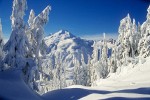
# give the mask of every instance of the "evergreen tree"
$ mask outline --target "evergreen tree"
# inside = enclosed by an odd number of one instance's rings
[[[94,56],[93,57],[91,61],[92,65],[91,63],[92,68],[89,69],[91,69],[90,74],[91,72],[91,80],[90,78],[91,82],[91,85],[96,85],[96,81],[102,78],[106,78],[109,72],[108,67],[108,51],[107,42],[105,38],[105,32],[104,34],[104,38],[102,43],[101,41],[99,45],[99,42],[98,42],[93,45],[94,47],[93,53],[96,53],[92,55]],[[97,61],[98,53],[94,51],[98,51],[100,54],[100,59],[98,60]]]
[[[44,87],[40,85],[44,80],[44,79],[48,77],[48,75],[44,73],[42,66],[43,60],[41,59],[43,56],[41,51],[47,51],[45,50],[47,49],[43,48],[44,32],[44,25],[48,22],[49,18],[48,15],[49,17],[49,11],[52,9],[50,8],[52,7],[48,6],[37,16],[35,16],[35,14],[33,10],[30,11],[30,13],[28,21],[29,27],[26,31],[26,33],[28,37],[29,42],[32,48],[30,50],[30,54],[29,54],[34,60],[35,64],[34,68],[31,69],[33,73],[32,74],[34,75],[31,75],[31,83],[37,86],[32,86],[30,87],[35,87],[36,91],[41,93],[41,91],[46,91],[43,89]]]
[[[114,73],[116,72],[117,68],[117,58],[116,54],[117,56],[116,48],[116,44],[114,40],[112,50],[111,58],[110,61],[111,59],[109,72]]]
[[[149,56],[150,54],[150,40],[149,42],[150,38],[150,5],[149,8],[147,10],[148,14],[147,12],[147,20],[142,24],[141,29],[142,30],[138,29],[141,31],[141,38],[139,42],[138,47],[140,55],[140,56],[145,57]]]
[[[123,65],[121,64],[127,65],[128,63],[128,58],[130,57],[134,57],[135,53],[134,50],[135,52],[135,45],[134,45],[136,41],[137,40],[133,37],[136,35],[136,30],[135,19],[132,25],[131,19],[129,13],[125,18],[120,21],[120,24],[118,32],[119,32],[119,36],[117,42],[117,49],[118,55],[117,53],[117,58],[119,62],[118,61],[118,66]]]
[[[3,70],[4,70],[3,67],[3,60],[5,55],[3,49],[4,44],[3,35],[2,29],[1,18],[0,20],[0,71]]]
[[[11,17],[12,27],[12,32],[10,38],[4,47],[4,49],[7,53],[7,54],[4,60],[5,65],[10,66],[8,67],[13,68],[21,69],[23,70],[27,65],[28,67],[28,64],[26,60],[26,58],[28,50],[28,42],[25,32],[25,27],[26,27],[24,23],[23,18],[25,14],[25,11],[27,7],[27,3],[26,0],[14,0],[13,3],[13,9]],[[24,70],[24,74],[26,74],[26,71],[28,70]]]
[[[87,75],[88,79],[87,82],[87,86],[91,86],[91,81],[92,71],[91,58],[92,57],[88,56],[88,60],[87,69]]]
[[[107,43],[105,37],[105,32],[104,35],[103,33],[104,37],[102,49],[101,60],[101,65],[102,63],[101,68],[102,72],[101,70],[102,73],[102,76],[100,77],[105,78],[108,74],[108,50]]]
[[[79,81],[80,74],[79,76],[80,72],[80,63],[78,59],[77,61],[77,59],[73,54],[73,62],[74,66],[74,70],[73,74],[74,72],[73,79],[73,84],[78,85],[76,84],[80,85],[79,84],[80,79]]]

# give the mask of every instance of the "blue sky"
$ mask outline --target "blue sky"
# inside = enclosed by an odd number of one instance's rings
[[[51,5],[52,9],[50,13],[50,18],[49,22],[45,27],[45,35],[59,31],[61,29],[67,30],[74,34],[74,35],[83,37],[92,39],[91,38],[95,39],[99,36],[104,32],[110,36],[112,37],[116,36],[118,29],[119,24],[121,19],[125,17],[129,12],[132,19],[133,18],[134,18],[141,23],[146,20],[146,17],[147,9],[150,3],[149,0],[27,0],[28,5],[28,9],[26,12],[25,19],[26,23],[31,9],[34,9],[36,15],[40,13],[47,5]],[[11,15],[12,7],[12,0],[0,0],[0,17],[2,20],[3,29],[4,37],[7,38],[10,36],[11,32],[10,15]]]

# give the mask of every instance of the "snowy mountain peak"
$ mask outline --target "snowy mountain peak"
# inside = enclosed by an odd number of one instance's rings
[[[61,41],[63,41],[67,39],[74,39],[77,37],[75,36],[68,31],[66,30],[61,30],[49,36],[45,37],[45,42],[47,46],[50,46],[52,44],[56,44]]]
[[[57,32],[59,33],[69,33],[69,31],[68,30],[64,30],[62,29]]]
[[[45,42],[47,46],[48,47],[52,49],[54,46],[54,45],[58,47],[60,50],[59,46],[61,45],[59,44],[63,45],[67,46],[65,45],[69,45],[72,47],[70,48],[79,47],[77,46],[81,47],[82,46],[81,43],[84,44],[85,44],[83,47],[88,44],[88,42],[86,45],[86,41],[83,40],[75,36],[68,31],[66,30],[61,30],[47,37],[45,37]]]
[[[67,30],[61,30],[57,32],[53,35],[58,35],[59,36],[64,35],[66,37],[71,37],[69,38],[75,37],[77,37],[72,34]]]

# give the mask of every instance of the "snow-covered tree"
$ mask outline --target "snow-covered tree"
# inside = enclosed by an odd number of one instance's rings
[[[13,3],[13,8],[11,18],[10,16],[12,27],[12,32],[10,38],[6,44],[5,43],[4,49],[6,53],[6,56],[4,60],[4,68],[6,69],[11,68],[21,70],[24,76],[24,79],[26,83],[30,83],[31,76],[31,69],[33,69],[36,64],[35,63],[32,57],[29,55],[32,48],[28,40],[28,38],[25,32],[26,30],[26,26],[23,18],[25,14],[25,10],[27,9],[27,4],[26,0],[14,0]]]
[[[141,38],[141,26],[139,22],[138,21],[137,32],[135,36],[135,41],[136,39],[135,46],[135,56],[138,56],[139,54],[139,42]]]
[[[135,50],[137,50],[137,44],[138,44],[136,39],[137,35],[137,28],[136,23],[134,18],[133,20],[132,28],[131,32],[131,36],[129,37],[130,45],[130,55],[131,53],[130,57],[134,58],[135,56]]]
[[[7,53],[7,54],[4,61],[5,65],[10,67],[11,68],[24,69],[28,64],[25,58],[26,58],[27,55],[28,41],[25,34],[25,25],[23,20],[24,14],[25,16],[25,11],[27,7],[27,4],[26,0],[14,0],[13,3],[13,9],[11,17],[12,31],[10,38],[4,47],[4,49]]]
[[[0,20],[0,71],[3,70],[3,60],[5,55],[3,49],[4,44],[3,35],[2,29],[1,18]]]
[[[30,44],[32,48],[31,47],[29,55],[34,59],[35,64],[34,68],[30,69],[32,70],[31,72],[35,75],[31,75],[31,82],[32,84],[30,85],[36,84],[35,88],[37,92],[41,92],[46,90],[43,90],[43,86],[39,85],[45,80],[50,76],[48,75],[47,74],[43,72],[42,66],[43,60],[41,59],[43,55],[42,55],[44,51],[45,51],[47,50],[43,47],[45,46],[44,43],[43,38],[44,40],[44,25],[48,22],[49,18],[49,12],[51,9],[50,5],[49,7],[48,5],[39,15],[35,16],[35,14],[33,10],[30,11],[29,19],[28,20],[29,27],[30,28],[26,29],[26,34],[28,38]],[[33,87],[32,85],[31,87]]]
[[[149,56],[150,54],[150,40],[149,42],[150,38],[150,5],[149,8],[147,10],[148,14],[147,12],[147,20],[142,24],[141,28],[140,32],[141,30],[141,38],[139,42],[138,48],[140,55],[140,56],[145,57]]]
[[[118,53],[117,58],[118,58],[120,62],[118,63],[122,64],[125,63],[123,64],[127,64],[127,58],[128,58],[130,54],[129,55],[130,49],[130,43],[129,38],[131,35],[132,25],[130,16],[128,13],[127,17],[126,17],[120,21],[119,31],[118,29],[119,34],[117,42],[117,51]]]
[[[95,82],[100,79],[102,78],[106,78],[109,72],[108,65],[108,51],[107,42],[105,37],[105,33],[103,34],[104,36],[104,38],[102,42],[98,42],[94,44],[94,49],[97,49],[92,51],[98,51],[98,53],[92,52],[96,54],[93,55],[93,59],[91,61],[92,68],[90,68],[91,70],[91,83],[92,85],[96,85]],[[99,58],[98,62],[96,59],[95,61],[95,56],[96,58],[99,57]]]
[[[49,18],[48,17],[50,9],[51,9],[50,6],[47,6],[39,15],[35,17],[34,11],[32,9],[31,11],[28,22],[29,24],[29,29],[24,23],[23,16],[24,18],[26,7],[27,9],[27,4],[26,0],[14,0],[13,3],[13,9],[11,17],[12,25],[12,32],[10,38],[6,44],[5,43],[4,49],[6,52],[6,56],[4,60],[4,68],[12,68],[21,70],[24,76],[25,82],[27,82],[31,88],[32,88],[35,90],[39,90],[38,85],[40,83],[36,83],[36,81],[42,79],[45,74],[43,76],[42,69],[40,59],[40,49],[42,52],[41,46],[42,46],[44,30],[44,26],[48,21]]]
[[[84,56],[81,52],[81,63],[79,58],[78,60],[78,57],[73,55],[73,63],[74,67],[73,76],[73,84],[78,85],[82,85],[86,86],[90,84],[89,78],[90,80],[89,70],[89,66],[87,66],[87,64],[85,62]]]
[[[30,27],[30,28],[27,32],[30,36],[30,40],[32,44],[33,49],[31,50],[33,50],[33,54],[34,54],[38,64],[38,67],[40,67],[41,63],[40,65],[40,61],[41,51],[43,51],[42,45],[43,47],[44,32],[44,28],[43,28],[46,23],[47,23],[49,19],[48,14],[49,16],[49,10],[50,12],[51,8],[50,6],[47,6],[39,15],[35,17],[35,15],[33,10],[31,10],[28,22]]]
[[[3,49],[4,43],[3,34],[2,30],[2,26],[1,19],[0,20],[0,48]]]
[[[142,36],[141,31],[141,25],[138,21],[137,31],[138,35],[137,36],[138,44]]]
[[[136,56],[138,56],[138,45],[140,37],[140,32],[139,32],[136,24],[135,19],[133,19],[133,23],[132,24],[131,19],[128,13],[127,17],[126,17],[120,21],[120,24],[118,32],[119,32],[119,36],[117,42],[117,58],[119,62],[117,62],[119,67],[121,65],[123,65],[121,64],[127,65],[130,60],[128,59],[131,58],[133,59]]]
[[[35,13],[33,9],[31,9],[28,21],[29,26],[32,27],[35,16]]]
[[[102,63],[101,68],[102,72],[101,75],[102,73],[101,77],[104,78],[108,75],[108,49],[106,40],[105,36],[105,32],[104,35],[103,33],[104,37],[102,49],[101,60],[101,65]]]
[[[89,55],[88,57],[87,70],[87,78],[88,76],[87,82],[87,86],[91,86],[91,78],[92,74],[90,73],[92,73],[92,69],[91,58]]]
[[[74,69],[73,74],[74,72],[73,79],[73,84],[77,85],[78,84],[79,85],[81,75],[80,77],[80,63],[78,59],[73,55],[73,59]]]
[[[113,43],[112,52],[110,60],[110,65],[109,72],[111,73],[115,73],[117,69],[117,58],[116,45],[115,40]]]
[[[49,89],[49,91],[55,89],[61,89],[67,86],[66,83],[66,71],[65,67],[67,66],[66,63],[61,63],[62,61],[62,56],[59,52],[58,54],[55,58],[55,62],[56,60],[55,64],[55,68],[53,69],[52,76],[53,76],[51,80],[52,81],[50,85],[49,83],[50,87],[51,87],[53,88]]]
[[[83,54],[81,54],[81,63],[80,67],[79,71],[80,69],[79,78],[80,76],[79,81],[79,85],[83,85],[86,86],[90,83],[88,83],[88,79],[90,78],[88,74],[89,68],[85,62]]]
[[[33,25],[33,21],[35,17],[35,14],[33,8],[30,12],[29,19],[28,20],[28,24],[29,26],[26,30],[26,34],[31,45],[33,45],[35,43],[34,38],[34,34],[32,34],[32,30],[31,29]],[[32,53],[32,52],[31,51],[31,53]]]
[[[93,62],[96,62],[100,60],[100,55],[101,57],[100,53],[101,55],[101,50],[100,49],[98,44],[97,46],[97,41],[94,41],[93,48],[93,55],[92,53]]]
[[[99,52],[99,49],[101,51],[101,49],[100,48],[101,48],[101,45],[100,46],[98,45],[99,43],[97,41],[94,41],[94,43],[93,43],[93,54],[92,54],[92,58],[90,62],[90,80],[91,80],[91,85],[96,85],[94,83],[96,80],[98,80],[98,75],[97,75],[97,68],[99,68],[99,58],[98,55],[100,53],[100,56],[101,56],[101,52]],[[99,48],[100,47],[100,48]]]

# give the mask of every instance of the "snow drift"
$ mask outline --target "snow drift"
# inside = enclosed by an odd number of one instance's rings
[[[27,84],[24,82],[22,73],[20,72],[22,71],[16,70],[6,70],[8,71],[4,71],[0,72],[0,100],[42,100],[40,96],[35,92],[29,88]]]

